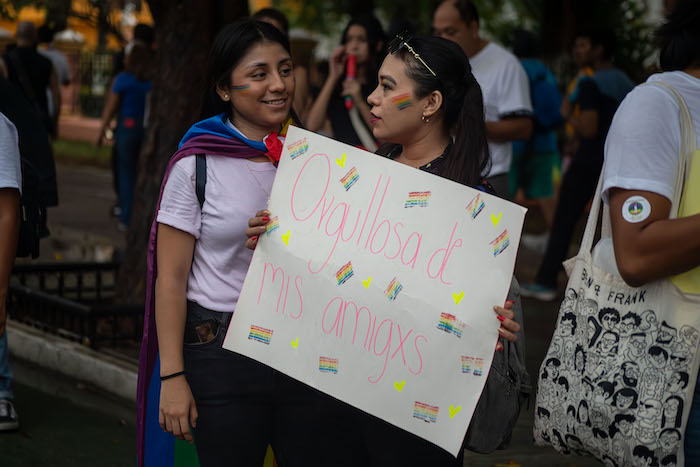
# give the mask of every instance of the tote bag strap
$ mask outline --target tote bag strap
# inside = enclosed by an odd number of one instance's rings
[[[688,108],[682,97],[674,88],[667,84],[659,81],[656,81],[642,85],[653,85],[664,88],[669,91],[676,101],[679,107],[679,113],[681,132],[681,145],[680,158],[669,219],[675,219],[678,214],[686,176],[690,159],[690,152],[694,150],[695,144],[695,132]],[[601,172],[579,251],[579,256],[584,252],[590,255],[597,226],[601,202],[601,196],[605,166],[604,162]],[[610,234],[609,224],[604,220],[604,227],[603,235]],[[605,208],[605,214],[609,215],[609,210]]]

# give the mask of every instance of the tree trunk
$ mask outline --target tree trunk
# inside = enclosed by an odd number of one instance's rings
[[[135,189],[130,229],[127,235],[127,247],[124,260],[119,272],[117,287],[117,301],[121,303],[143,303],[145,298],[147,244],[163,174],[168,161],[177,148],[178,143],[188,128],[199,119],[205,88],[207,57],[213,38],[220,27],[248,14],[248,2],[244,0],[149,0],[149,5],[154,18],[158,52],[156,56],[147,133],[140,154],[139,173]]]

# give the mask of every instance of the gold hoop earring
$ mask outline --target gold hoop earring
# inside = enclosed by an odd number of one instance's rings
[[[429,123],[430,122],[430,118],[425,116],[424,114],[422,117],[422,119],[425,123]]]

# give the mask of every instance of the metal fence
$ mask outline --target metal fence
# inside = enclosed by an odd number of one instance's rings
[[[118,263],[49,263],[45,264],[18,264],[13,270],[11,283],[8,291],[7,310],[13,319],[43,330],[84,344],[96,349],[103,346],[120,347],[137,347],[142,333],[144,307],[140,305],[124,305],[113,302],[118,267]]]

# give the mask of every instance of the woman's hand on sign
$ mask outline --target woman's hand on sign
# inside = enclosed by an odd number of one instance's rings
[[[514,302],[510,300],[507,300],[504,307],[494,306],[494,310],[497,315],[497,319],[501,322],[501,327],[498,329],[500,337],[504,338],[510,342],[514,342],[518,339],[516,333],[520,330],[520,326],[517,322],[513,320],[514,316],[512,309]],[[496,348],[497,351],[502,351],[503,347],[499,339]]]
[[[266,231],[266,226],[269,222],[271,213],[267,210],[261,210],[256,213],[255,217],[249,218],[249,226],[245,232],[248,239],[244,245],[251,250],[255,250],[259,237],[262,234]]]
[[[197,422],[198,414],[195,401],[190,388],[183,374],[177,377],[163,381],[161,385],[159,419],[159,424],[164,431],[169,432],[179,439],[192,443],[193,438],[190,432],[190,426],[195,427]]]

